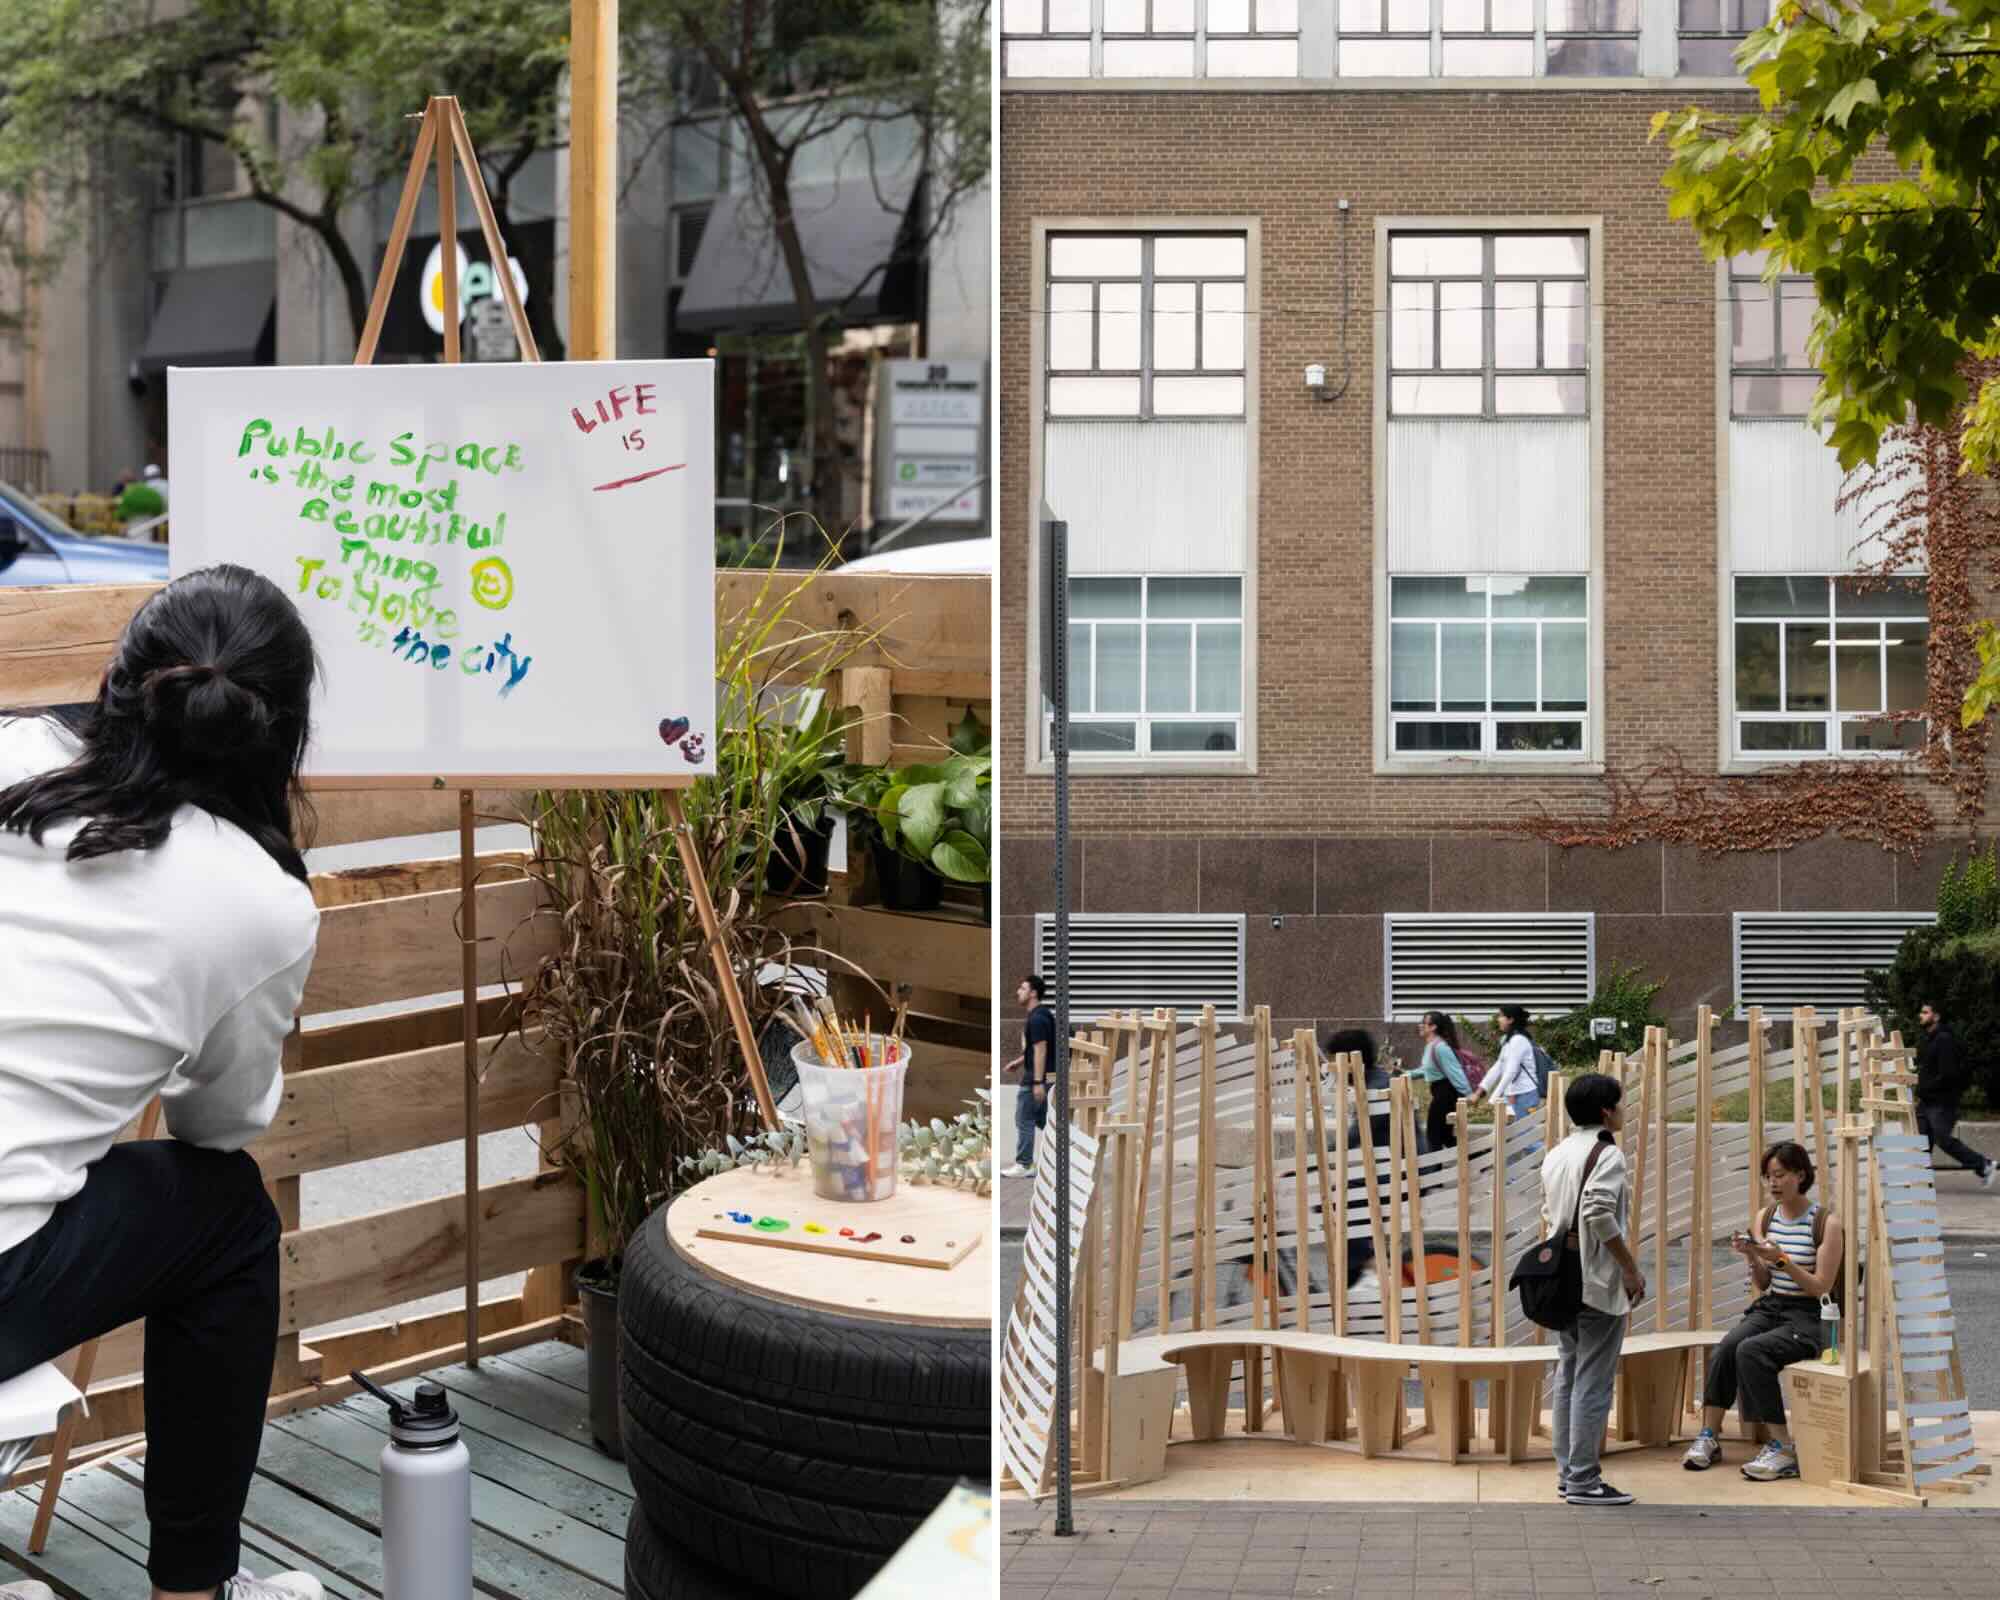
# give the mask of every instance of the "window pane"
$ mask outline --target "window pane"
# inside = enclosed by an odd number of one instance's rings
[[[1483,269],[1482,240],[1477,236],[1410,234],[1394,236],[1391,242],[1391,271],[1393,276],[1423,277],[1434,276],[1479,276]]]
[[[1722,26],[1722,0],[1679,0],[1679,27],[1684,32],[1717,32]]]
[[[1739,624],[1735,628],[1735,709],[1746,712],[1775,712],[1780,710],[1780,626],[1775,623]]]
[[[1243,33],[1249,31],[1249,0],[1209,0],[1207,23],[1207,30],[1211,33]]]
[[[1915,753],[1921,750],[1925,741],[1927,725],[1923,720],[1892,721],[1882,719],[1872,720],[1843,721],[1840,726],[1840,744],[1843,751],[1901,752]]]
[[[1486,31],[1486,19],[1485,0],[1442,0],[1441,15],[1443,31],[1447,33],[1482,33]]]
[[[1874,623],[1838,625],[1836,629],[1835,706],[1842,712],[1878,712],[1884,709],[1882,701],[1882,625]]]
[[[1439,326],[1440,368],[1477,369],[1484,366],[1485,288],[1480,282],[1447,281],[1437,285],[1440,305]]]
[[[1579,234],[1540,235],[1499,235],[1495,241],[1495,273],[1501,276],[1583,276],[1587,269],[1587,236]]]
[[[1740,76],[1734,58],[1739,41],[1724,39],[1694,39],[1682,37],[1679,49],[1679,71],[1682,76],[1728,78]],[[1813,748],[1823,748],[1823,744]]]
[[[1747,753],[1793,753],[1818,752],[1826,750],[1826,724],[1822,721],[1805,722],[1744,722],[1739,725],[1740,747]]]
[[[1246,269],[1246,240],[1239,236],[1164,235],[1156,239],[1154,249],[1154,270],[1157,277],[1244,277]]]
[[[1928,617],[1927,580],[1923,578],[1900,578],[1877,581],[1866,585],[1854,579],[1845,578],[1834,580],[1835,613],[1842,619],[1872,617]]]
[[[1533,369],[1539,366],[1537,286],[1534,282],[1502,281],[1494,284],[1494,364],[1500,369]]]
[[[1830,704],[1831,665],[1828,658],[1831,654],[1827,626],[1794,624],[1785,630],[1786,711],[1826,711]]]
[[[1491,0],[1491,30],[1497,33],[1531,33],[1534,27],[1533,0]]]
[[[1070,580],[1070,613],[1073,618],[1137,618],[1140,614],[1141,579],[1135,578],[1075,578]]]
[[[1497,415],[1583,415],[1586,409],[1587,382],[1582,376],[1560,377],[1508,376],[1495,379],[1495,411]]]
[[[1804,417],[1809,413],[1819,382],[1817,376],[1786,375],[1782,376],[1740,376],[1732,379],[1732,411],[1736,416]]]
[[[1201,286],[1202,324],[1202,366],[1210,370],[1241,371],[1244,367],[1245,331],[1245,286],[1240,283],[1209,282]]]
[[[1237,726],[1233,721],[1154,722],[1150,729],[1150,748],[1153,753],[1231,753],[1238,749]]]
[[[1239,713],[1242,708],[1241,626],[1233,624],[1204,624],[1196,630],[1196,711],[1204,713]]]
[[[1130,34],[1143,33],[1146,28],[1146,9],[1145,0],[1104,0],[1104,32],[1109,33],[1123,33]]]
[[[1107,37],[1102,50],[1103,77],[1191,77],[1194,73],[1194,41],[1190,38],[1179,40],[1159,37],[1119,40]]]
[[[1484,625],[1444,624],[1441,628],[1441,703],[1444,711],[1482,711],[1486,709],[1486,630]]]
[[[1829,592],[1827,579],[1823,577],[1736,577],[1735,582],[1735,612],[1738,617],[1810,617],[1825,618],[1828,614]]]
[[[1257,0],[1256,23],[1260,31],[1270,33],[1288,33],[1298,31],[1298,0]]]
[[[1634,76],[1638,71],[1636,39],[1549,39],[1547,49],[1547,72],[1549,76],[1605,77]]]
[[[1549,32],[1630,32],[1638,29],[1638,0],[1548,0],[1546,25]]]
[[[1382,0],[1340,0],[1338,17],[1340,33],[1373,33],[1382,31]]]
[[[1295,38],[1267,36],[1255,38],[1210,38],[1206,61],[1207,75],[1212,78],[1248,77],[1295,78],[1299,75],[1299,46]]]
[[[1731,285],[1731,320],[1732,330],[1731,361],[1734,366],[1770,366],[1774,360],[1773,310],[1770,286],[1755,282],[1733,281]]]
[[[1139,414],[1140,380],[1136,377],[1124,378],[1051,378],[1048,385],[1050,414],[1057,416],[1135,416]]]
[[[1545,710],[1580,711],[1588,708],[1588,628],[1579,624],[1549,624],[1542,628],[1542,705]]]
[[[1484,380],[1476,376],[1464,377],[1396,377],[1391,380],[1391,411],[1400,415],[1479,415],[1483,409]]]
[[[1141,364],[1140,312],[1141,285],[1134,283],[1103,283],[1098,289],[1098,369],[1105,371],[1137,371]]]
[[[1389,31],[1396,33],[1428,33],[1430,28],[1430,0],[1387,0],[1387,17]]]
[[[1088,370],[1091,366],[1091,315],[1093,288],[1089,283],[1052,283],[1049,288],[1049,365],[1053,370]]]
[[[1391,626],[1390,690],[1392,711],[1431,711],[1436,709],[1436,649],[1435,626],[1430,624],[1396,623]]]
[[[1005,46],[1004,73],[1010,77],[1082,78],[1090,75],[1090,45],[1087,39],[1071,41],[1049,42],[1037,40],[1008,42]]]
[[[1537,651],[1536,630],[1533,624],[1495,624],[1492,633],[1492,704],[1495,711],[1533,711],[1537,709]]]
[[[1428,282],[1393,282],[1391,286],[1391,365],[1398,369],[1428,369],[1436,366],[1433,309],[1435,286]]]
[[[1477,754],[1481,748],[1481,725],[1476,722],[1399,722],[1394,727],[1394,747],[1398,752],[1421,754]]]
[[[1924,624],[1898,623],[1887,628],[1886,663],[1886,711],[1923,709],[1925,702],[1927,683],[1926,671],[1928,626]]]
[[[1140,630],[1137,625],[1121,624],[1098,624],[1095,668],[1096,688],[1095,709],[1108,712],[1137,712],[1140,707]]]
[[[1069,709],[1074,713],[1091,711],[1091,630],[1087,624],[1072,623],[1068,629],[1067,675],[1069,688]]]
[[[1153,387],[1153,409],[1156,415],[1197,416],[1241,415],[1244,409],[1244,380],[1240,377],[1163,378],[1155,379]]]
[[[1002,13],[1002,28],[1004,34],[1037,33],[1042,30],[1042,0],[1003,0]],[[681,128],[676,128],[677,144]]]
[[[1526,721],[1502,721],[1495,724],[1495,752],[1509,754],[1556,753],[1579,753],[1582,749],[1582,724],[1578,722]]]
[[[1050,32],[1059,34],[1080,33],[1087,34],[1090,30],[1090,9],[1089,0],[1048,0],[1048,18]]]
[[[1053,238],[1050,243],[1051,275],[1062,277],[1138,277],[1140,273],[1140,240],[1136,237],[1072,235]]]
[[[1148,614],[1154,618],[1218,618],[1235,619],[1240,617],[1242,580],[1234,577],[1216,577],[1172,578],[1156,577],[1149,580]]]
[[[1391,580],[1391,615],[1395,617],[1482,617],[1486,616],[1488,579],[1484,577],[1396,577]]]
[[[1342,77],[1427,77],[1430,72],[1429,44],[1427,40],[1376,41],[1344,39],[1340,45],[1338,71]]]
[[[1489,578],[1487,585],[1492,597],[1492,614],[1497,617],[1547,617],[1580,618],[1587,616],[1587,580],[1580,576],[1511,576]]]
[[[1149,713],[1185,713],[1192,709],[1192,624],[1148,625],[1147,631],[1147,661],[1146,708]]]
[[[1543,365],[1553,368],[1581,368],[1587,366],[1587,286],[1579,283],[1550,282],[1543,285]]]
[[[1153,322],[1154,366],[1156,370],[1192,370],[1195,365],[1197,287],[1191,283],[1161,283],[1155,285]]]
[[[1153,0],[1152,30],[1156,33],[1192,33],[1194,29],[1194,0]]]
[[[1136,752],[1136,724],[1128,722],[1123,723],[1079,722],[1072,719],[1070,743],[1071,752],[1079,754],[1131,754]]]
[[[1790,368],[1810,369],[1813,364],[1807,352],[1807,339],[1817,307],[1815,287],[1810,281],[1781,281],[1779,285],[1779,334],[1782,359],[1780,365]]]
[[[1443,73],[1448,76],[1529,77],[1533,76],[1534,44],[1532,39],[1510,40],[1446,39],[1443,46]]]

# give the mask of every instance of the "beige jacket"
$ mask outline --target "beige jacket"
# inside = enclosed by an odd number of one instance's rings
[[[1606,1144],[1594,1167],[1578,1208],[1578,1187],[1591,1149],[1605,1129],[1579,1127],[1546,1153],[1542,1167],[1544,1239],[1560,1227],[1567,1229],[1573,1214],[1577,1217],[1584,1305],[1612,1315],[1624,1315],[1631,1309],[1619,1264],[1607,1244],[1625,1232],[1629,1221],[1630,1191],[1626,1158],[1615,1144]]]

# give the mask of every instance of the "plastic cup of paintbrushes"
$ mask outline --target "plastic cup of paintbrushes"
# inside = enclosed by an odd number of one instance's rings
[[[835,1067],[824,1064],[811,1043],[800,1042],[791,1054],[801,1084],[805,1125],[815,1196],[831,1201],[866,1202],[883,1200],[894,1194],[905,1077],[911,1057],[906,1044],[898,1061],[878,1067]]]

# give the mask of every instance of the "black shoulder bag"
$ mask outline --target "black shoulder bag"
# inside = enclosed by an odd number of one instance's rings
[[[1558,1332],[1574,1326],[1583,1307],[1580,1244],[1577,1231],[1582,1195],[1599,1157],[1610,1139],[1607,1132],[1591,1147],[1579,1183],[1576,1209],[1566,1233],[1537,1242],[1518,1260],[1508,1284],[1519,1292],[1523,1311],[1536,1324]]]

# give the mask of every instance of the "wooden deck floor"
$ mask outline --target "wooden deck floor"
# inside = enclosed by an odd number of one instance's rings
[[[623,1595],[624,1536],[633,1498],[627,1469],[594,1449],[588,1431],[584,1352],[552,1341],[484,1359],[477,1373],[454,1364],[428,1374],[449,1389],[472,1457],[475,1589],[494,1600],[608,1600]],[[269,1424],[243,1522],[244,1562],[259,1573],[298,1568],[319,1577],[330,1600],[370,1600],[382,1592],[377,1459],[388,1435],[385,1407],[364,1397],[285,1417]],[[47,1549],[39,1558],[25,1554],[38,1491],[26,1488],[0,1497],[0,1584],[28,1574],[49,1584],[66,1600],[141,1600],[148,1594],[142,1461],[119,1460],[74,1474],[66,1482]],[[393,1386],[407,1396],[413,1381]]]

